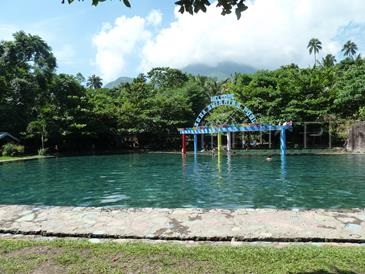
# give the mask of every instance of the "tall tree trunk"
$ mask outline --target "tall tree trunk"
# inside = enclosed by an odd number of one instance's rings
[[[42,132],[41,137],[41,145],[43,151],[44,149],[44,136]]]
[[[316,65],[316,60],[317,62],[316,57],[316,53],[314,51],[314,68]]]

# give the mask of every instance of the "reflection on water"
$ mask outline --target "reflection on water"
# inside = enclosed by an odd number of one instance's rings
[[[281,177],[283,181],[285,181],[287,176],[287,159],[286,161],[287,156],[285,154],[281,154]]]
[[[275,208],[344,208],[365,207],[365,182],[364,155],[316,156],[274,156],[272,161],[266,161],[264,156],[227,155],[220,153],[215,156],[208,155],[195,158],[191,155],[186,156],[167,154],[138,154],[60,158],[0,165],[0,204],[33,204],[79,206],[153,207],[198,207],[209,208],[213,207],[228,208],[250,207]]]
[[[186,174],[186,154],[181,154],[182,158],[182,172],[184,178]]]
[[[218,149],[217,160],[217,165],[218,175],[220,176],[222,172],[222,154]]]
[[[231,170],[232,166],[231,163],[232,153],[227,153],[227,174],[230,175],[231,175]]]

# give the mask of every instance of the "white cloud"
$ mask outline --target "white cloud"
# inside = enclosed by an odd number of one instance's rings
[[[151,39],[151,32],[147,28],[148,25],[156,26],[161,23],[162,17],[162,13],[156,10],[152,10],[150,14],[145,18],[137,16],[129,18],[122,16],[117,18],[113,24],[107,23],[103,25],[102,30],[93,37],[93,44],[97,47],[97,52],[95,60],[95,64],[99,67],[102,77],[106,81],[110,81],[119,76],[129,68],[126,67],[127,63],[127,57],[133,54],[138,54],[136,49],[141,42],[145,42]]]
[[[158,26],[161,23],[162,19],[162,13],[160,11],[156,10],[152,10],[149,15],[148,15],[146,19],[148,25],[149,24],[154,26]]]
[[[100,32],[93,37],[93,44],[97,47],[97,52],[95,62],[101,72],[102,78],[106,81],[112,80],[120,75],[120,73],[124,71],[126,67],[126,57],[133,52],[133,50],[137,43],[150,39],[150,32],[145,29],[145,19],[138,16],[130,18],[123,16],[116,19],[113,25],[105,24]]]
[[[364,22],[365,4],[364,0],[351,0],[347,1],[337,0],[279,0],[273,1],[259,0],[249,2],[249,8],[238,22],[234,16],[220,16],[220,11],[213,3],[206,14],[200,14],[193,16],[181,15],[175,10],[175,21],[171,23],[169,27],[163,29],[151,40],[146,43],[142,53],[141,69],[145,71],[155,66],[169,66],[181,68],[192,63],[202,63],[213,65],[223,61],[232,61],[247,64],[260,68],[274,68],[287,63],[295,63],[305,66],[312,64],[313,58],[309,56],[306,47],[309,40],[313,37],[317,37],[323,42],[323,54],[331,53],[336,54],[343,45],[333,39],[339,29],[351,21]]]
[[[155,66],[167,66],[180,68],[193,63],[203,63],[209,65],[215,65],[224,61],[231,61],[249,65],[259,68],[276,68],[283,64],[296,63],[302,66],[307,66],[313,63],[313,57],[309,55],[306,47],[309,40],[315,36],[323,42],[323,55],[328,53],[337,54],[340,50],[343,44],[342,38],[337,36],[339,32],[346,30],[346,26],[353,22],[360,25],[365,24],[365,2],[361,0],[278,0],[274,1],[262,0],[252,0],[248,2],[249,9],[243,13],[242,17],[238,22],[234,15],[221,16],[219,10],[213,2],[206,13],[202,13],[192,16],[188,14],[181,15],[175,8],[175,19],[166,27],[161,27],[157,29],[149,29],[161,25],[162,15],[159,11],[152,11],[146,18],[138,17],[119,17],[114,24],[105,25],[101,31],[94,36],[93,42],[97,48],[96,63],[100,70],[104,79],[110,80],[126,73],[127,69],[135,71],[137,67],[128,66],[131,60],[139,65],[138,70],[145,72]],[[352,32],[357,30],[353,27]]]

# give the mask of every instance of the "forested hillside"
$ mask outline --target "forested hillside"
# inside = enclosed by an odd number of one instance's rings
[[[330,56],[316,62],[316,66],[309,68],[299,68],[296,64],[285,65],[275,71],[261,71],[251,74],[236,74],[222,83],[207,77],[188,75],[178,70],[170,68],[155,68],[145,75],[141,74],[131,82],[112,89],[101,89],[102,79],[94,75],[85,80],[81,74],[75,75],[57,74],[56,69],[56,60],[50,47],[40,37],[18,32],[14,36],[14,40],[0,42],[0,131],[6,131],[20,138],[28,150],[38,150],[43,139],[45,147],[52,149],[56,146],[61,152],[77,148],[81,150],[130,147],[175,148],[179,142],[177,128],[192,126],[195,117],[208,102],[210,96],[225,93],[234,93],[236,98],[255,113],[260,123],[280,123],[284,121],[292,120],[297,123],[307,121],[332,121],[336,135],[337,126],[346,120],[360,120],[365,118],[365,60],[360,56],[349,55],[338,63]],[[222,115],[237,115],[228,111],[214,114],[206,121],[222,121]]]

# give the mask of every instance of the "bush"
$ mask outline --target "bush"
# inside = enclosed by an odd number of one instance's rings
[[[359,111],[359,115],[358,115],[360,119],[360,120],[364,121],[365,119],[365,107],[360,107]]]
[[[4,145],[3,144],[2,151],[2,155],[5,156],[18,156],[24,154],[24,146],[20,145],[17,145],[12,143],[8,143]]]
[[[38,151],[38,155],[41,156],[45,156],[47,153],[47,148],[40,148]]]

